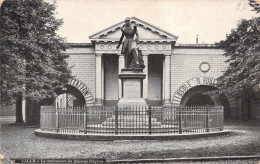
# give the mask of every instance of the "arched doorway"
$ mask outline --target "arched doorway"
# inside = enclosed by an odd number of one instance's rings
[[[215,97],[212,96],[208,93],[211,91],[217,90],[217,88],[212,86],[202,85],[198,85],[191,88],[182,96],[181,100],[181,104],[187,106],[207,106],[222,105],[224,108],[224,116],[225,120],[226,120],[230,118],[230,106],[229,102],[227,98],[224,94],[220,94],[219,96]]]
[[[81,107],[85,105],[86,103],[85,99],[82,93],[75,87],[71,85],[67,85],[63,88],[58,90],[57,93],[58,95],[55,100],[53,105],[57,108],[70,108]]]
[[[72,79],[70,79],[67,85],[73,86],[76,89],[81,93],[80,96],[81,94],[84,98],[85,102],[85,104],[83,105],[90,106],[94,105],[95,101],[92,93],[88,86],[83,82],[78,79],[74,78]]]

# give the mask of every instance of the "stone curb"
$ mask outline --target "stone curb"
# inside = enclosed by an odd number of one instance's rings
[[[217,136],[222,135],[230,134],[230,131],[224,130],[225,131],[211,132],[205,133],[185,134],[165,134],[139,135],[137,134],[133,136],[134,135],[116,135],[110,134],[112,135],[106,134],[84,134],[66,133],[62,133],[43,131],[39,129],[38,129],[34,131],[34,132],[36,136],[52,138],[63,139],[82,140],[102,141],[124,140],[177,140],[190,139],[201,138]]]
[[[244,160],[255,159],[259,159],[260,162],[260,155],[253,155],[251,156],[228,156],[210,157],[200,157],[182,158],[174,158],[156,159],[135,159],[117,160],[108,160],[105,162],[110,163],[145,163],[166,162],[194,162],[211,161],[228,160]]]

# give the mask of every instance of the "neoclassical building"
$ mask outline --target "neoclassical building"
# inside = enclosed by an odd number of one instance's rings
[[[214,86],[217,83],[216,78],[220,76],[228,65],[225,62],[226,58],[222,55],[224,51],[215,45],[209,44],[177,44],[178,37],[166,31],[137,18],[132,16],[131,21],[136,23],[139,34],[139,38],[140,42],[138,46],[143,52],[143,57],[146,67],[144,70],[146,77],[143,82],[143,97],[149,105],[155,105],[179,104],[186,105],[223,105],[225,109],[225,118],[237,118],[242,112],[238,107],[237,102],[234,98],[228,95],[223,95],[217,98],[213,98],[206,93],[211,90],[218,89]],[[68,63],[72,70],[72,74],[74,78],[70,80],[65,91],[56,98],[55,105],[59,107],[69,105],[69,106],[86,105],[116,105],[122,96],[121,82],[118,78],[118,74],[124,66],[124,56],[120,54],[121,48],[116,49],[121,33],[120,29],[124,26],[124,21],[119,23],[105,29],[90,36],[91,43],[69,43],[70,47],[65,53],[69,54]]]

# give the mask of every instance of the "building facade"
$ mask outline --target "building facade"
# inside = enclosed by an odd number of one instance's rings
[[[226,59],[223,55],[224,51],[215,45],[205,44],[176,44],[178,37],[146,22],[132,16],[131,21],[136,23],[139,34],[139,42],[138,47],[142,50],[144,62],[146,66],[144,70],[146,77],[143,82],[143,98],[151,105],[166,105],[171,104],[194,105],[223,105],[225,109],[225,118],[236,118],[239,114],[237,102],[234,98],[228,95],[222,95],[218,97],[212,97],[207,92],[216,89],[217,78],[224,72],[227,66]],[[124,22],[120,23],[105,29],[89,37],[92,43],[69,44],[70,48],[65,51],[70,56],[67,60],[72,71],[73,79],[70,80],[65,91],[56,100],[54,105],[58,106],[97,105],[116,105],[121,97],[121,82],[118,78],[118,74],[124,66],[124,56],[120,53],[122,48],[116,49]]]

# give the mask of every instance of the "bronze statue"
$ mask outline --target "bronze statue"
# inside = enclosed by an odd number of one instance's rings
[[[145,67],[143,59],[141,50],[138,49],[136,45],[138,42],[139,37],[136,25],[133,26],[133,28],[131,27],[130,22],[130,18],[127,17],[125,20],[125,25],[123,29],[121,29],[122,33],[119,43],[117,46],[117,50],[119,48],[121,44],[124,37],[125,37],[125,40],[123,41],[121,53],[122,54],[124,55],[125,63],[125,68],[131,68],[133,69],[140,68],[144,69]],[[134,37],[136,34],[136,39],[134,39]]]

